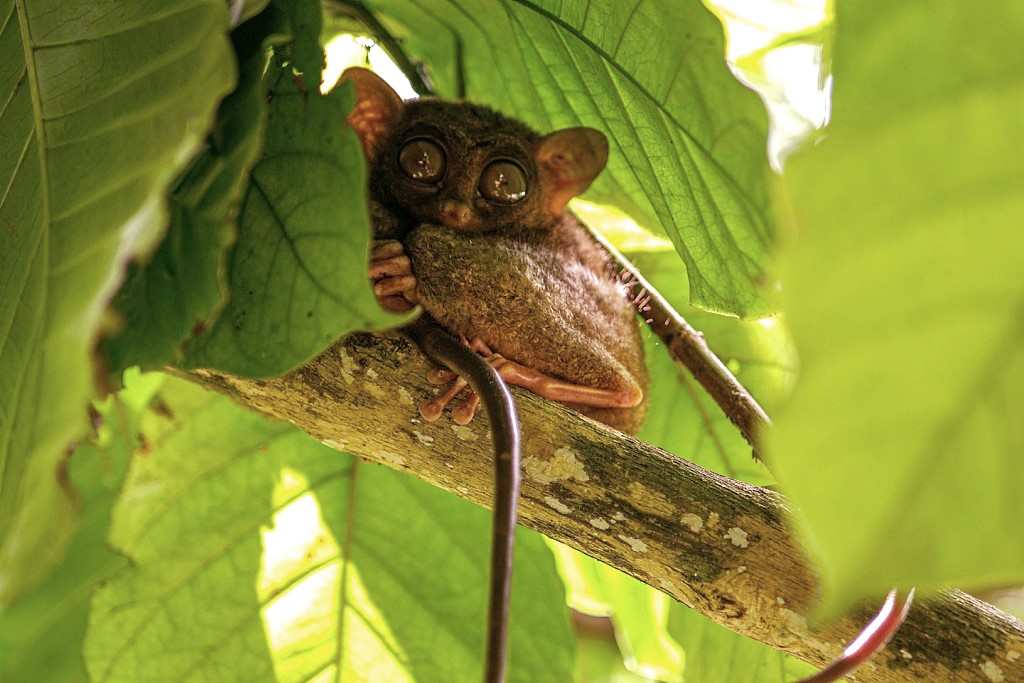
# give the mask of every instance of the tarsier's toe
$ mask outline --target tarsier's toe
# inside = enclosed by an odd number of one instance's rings
[[[445,405],[436,400],[426,401],[419,406],[419,411],[422,418],[428,422],[434,422],[438,420],[443,412],[444,406]]]
[[[453,408],[452,413],[453,420],[456,424],[466,426],[473,420],[480,403],[479,397],[474,391],[465,401]]]

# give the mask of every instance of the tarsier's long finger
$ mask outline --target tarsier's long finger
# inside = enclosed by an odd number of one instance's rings
[[[400,294],[415,287],[416,283],[415,277],[410,275],[384,278],[374,285],[374,292],[379,297]]]
[[[419,410],[422,417],[429,422],[436,421],[441,415],[448,404],[469,385],[463,378],[459,377],[446,392],[420,405]]]
[[[380,260],[376,260],[372,262],[369,270],[369,276],[374,279],[386,276],[391,276],[412,275],[411,262],[408,256],[400,255]]]
[[[375,243],[371,253],[371,260],[375,261],[401,255],[405,252],[402,243],[396,240],[383,240]]]
[[[640,389],[615,391],[568,383],[554,378],[512,361],[507,361],[498,368],[500,374],[507,383],[526,388],[535,393],[548,399],[591,407],[610,408],[625,408],[637,406],[644,399]]]
[[[396,312],[404,312],[410,310],[415,306],[402,296],[386,296],[377,298],[382,308],[389,311]]]

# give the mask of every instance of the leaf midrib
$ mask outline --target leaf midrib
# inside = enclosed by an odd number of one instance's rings
[[[14,0],[19,22],[24,57],[33,107],[33,120],[35,133],[37,140],[37,154],[41,171],[43,222],[44,231],[48,232],[50,221],[50,195],[48,166],[46,156],[46,142],[43,121],[41,100],[37,70],[32,47],[27,15],[25,5],[25,0]],[[49,260],[47,256],[47,265]]]

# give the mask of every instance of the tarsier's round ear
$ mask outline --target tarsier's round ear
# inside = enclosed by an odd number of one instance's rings
[[[357,101],[347,120],[359,137],[368,160],[372,160],[380,140],[385,137],[399,117],[403,104],[401,98],[385,81],[372,71],[358,67],[350,67],[343,72],[339,84],[349,80],[354,83]]]
[[[535,156],[541,175],[540,181],[548,190],[548,210],[555,215],[561,214],[569,200],[585,191],[606,165],[608,157],[608,142],[604,134],[592,128],[578,127],[560,130],[543,137],[535,147]]]

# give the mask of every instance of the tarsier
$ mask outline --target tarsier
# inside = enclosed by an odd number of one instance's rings
[[[568,405],[586,415],[625,432],[636,432],[644,418],[648,379],[636,310],[607,252],[566,207],[570,199],[586,190],[607,163],[608,145],[604,134],[589,128],[571,128],[540,136],[524,124],[479,105],[431,99],[404,102],[383,80],[367,69],[351,68],[341,77],[355,84],[357,103],[347,120],[359,136],[369,164],[370,201],[375,241],[369,269],[375,292],[383,307],[401,312],[418,305],[494,367],[505,382]],[[419,409],[424,419],[435,421],[451,403],[453,420],[464,425],[473,419],[481,398],[450,370],[437,369],[428,378],[448,387]],[[505,627],[491,620],[485,677],[488,683],[504,680]],[[509,571],[492,572],[492,614],[507,615]],[[495,525],[495,548],[501,532],[510,539],[515,522],[513,505],[504,530]]]

